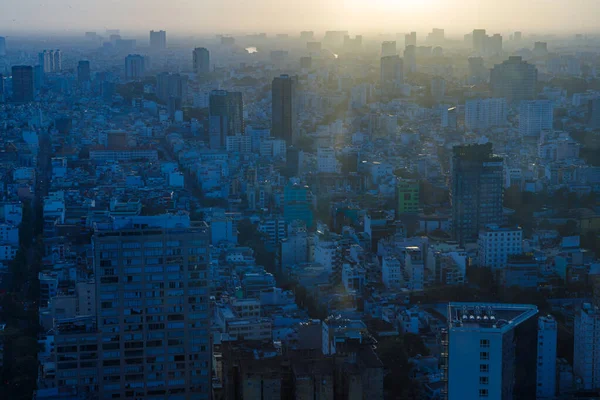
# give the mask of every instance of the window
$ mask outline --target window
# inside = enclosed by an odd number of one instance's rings
[[[480,364],[480,372],[487,372],[485,373],[489,372],[489,364]]]
[[[480,360],[489,360],[489,352],[480,352]]]
[[[479,389],[479,397],[482,398],[487,398],[488,396],[488,389]]]
[[[490,343],[488,339],[481,339],[480,342],[480,347],[484,348],[488,348],[490,347]]]
[[[486,376],[481,376],[480,375],[479,380],[480,385],[487,385],[489,382],[489,378]]]

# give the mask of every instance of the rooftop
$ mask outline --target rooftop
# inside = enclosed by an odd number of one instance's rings
[[[449,303],[448,308],[449,329],[468,330],[495,330],[501,332],[507,331],[514,328],[531,317],[537,314],[538,310],[536,306],[525,304],[482,303],[459,302],[455,303]]]

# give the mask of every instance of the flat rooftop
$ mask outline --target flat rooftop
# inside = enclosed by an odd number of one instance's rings
[[[514,328],[523,322],[537,314],[538,310],[536,306],[527,304],[493,303],[459,302],[455,302],[448,305],[448,321],[450,329],[465,330],[495,330],[503,332]]]

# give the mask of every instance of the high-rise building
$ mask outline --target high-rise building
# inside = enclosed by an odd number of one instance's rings
[[[206,223],[192,224],[188,216],[167,214],[160,216],[117,217],[107,229],[97,228],[92,240],[93,244],[95,287],[96,291],[95,314],[57,322],[55,328],[56,366],[60,373],[56,374],[56,387],[74,386],[88,398],[183,398],[211,399],[211,353],[208,278],[210,233]]]
[[[499,271],[505,268],[507,264],[510,255],[515,255],[523,253],[522,243],[523,237],[521,228],[517,226],[501,226],[494,224],[490,224],[479,231],[478,248],[478,259],[480,267],[487,267],[494,271]]]
[[[484,130],[499,126],[507,125],[508,104],[504,98],[489,98],[487,99],[470,99],[465,102],[465,126],[468,130],[475,131]]]
[[[391,56],[397,55],[397,52],[396,41],[383,41],[382,44],[381,55],[382,57]]]
[[[486,51],[487,34],[485,29],[474,29],[472,33],[472,48],[475,53],[479,55],[484,55]]]
[[[584,303],[576,314],[574,328],[574,342],[573,371],[576,377],[580,380],[582,389],[587,390],[599,390],[600,388],[600,356],[600,309],[595,305],[588,303]]]
[[[519,132],[522,138],[539,138],[541,132],[545,130],[551,130],[553,127],[553,102],[549,100],[536,100],[532,101],[526,101],[522,102],[519,108]]]
[[[469,84],[477,84],[487,82],[489,78],[489,70],[485,67],[483,57],[470,57],[468,60],[469,71],[467,80]]]
[[[0,74],[0,102],[4,102],[5,100],[5,85],[4,78],[2,74]]]
[[[402,84],[403,82],[403,60],[397,55],[392,55],[388,56],[381,57],[380,78],[380,82],[382,87],[386,88],[391,86],[392,88]]]
[[[535,378],[536,362],[536,352],[531,349],[535,348],[536,338],[535,321],[534,317],[538,311],[536,306],[521,304],[474,303],[449,303],[448,308],[448,323],[447,340],[442,341],[449,346],[441,351],[447,355],[447,360],[441,360],[447,367],[448,400],[478,400],[482,399],[501,400],[517,398],[528,399],[535,398]]]
[[[62,70],[62,54],[61,50],[57,49],[56,51],[55,49],[53,55],[54,59],[53,64],[54,68],[53,72],[61,72]]]
[[[78,62],[77,73],[77,77],[79,84],[83,84],[91,81],[90,61],[84,60]]]
[[[125,76],[127,80],[138,80],[142,78],[145,72],[145,60],[143,56],[138,54],[129,54],[125,59]]]
[[[535,42],[534,45],[533,51],[533,55],[536,57],[544,57],[549,54],[548,53],[547,43],[545,42]]]
[[[416,47],[417,40],[417,36],[416,32],[412,32],[410,33],[405,35],[405,47],[411,46],[415,46]]]
[[[300,68],[304,70],[307,70],[311,69],[312,65],[312,57],[308,56],[304,57],[301,57],[300,60]]]
[[[162,50],[166,49],[166,31],[160,30],[161,31],[156,31],[152,30],[151,32],[150,30],[150,48],[154,50]]]
[[[33,66],[12,66],[12,88],[13,92],[12,99],[13,102],[22,103],[33,101],[34,97],[34,85]]]
[[[588,101],[588,124],[590,128],[595,129],[600,129],[600,97],[596,98]]]
[[[557,360],[557,321],[550,315],[538,317],[537,360],[537,372],[536,399],[554,399],[556,394],[557,384],[556,385],[557,370],[556,366]]]
[[[445,41],[445,33],[444,29],[434,28],[433,27],[432,32],[431,31],[428,35],[426,39],[427,42],[433,45],[443,45]]]
[[[297,184],[288,184],[284,189],[284,204],[283,208],[284,218],[287,223],[291,223],[294,221],[302,221],[306,226],[308,228],[312,227],[313,223],[312,194],[308,186],[305,186]]]
[[[431,95],[436,102],[440,102],[443,98],[445,96],[446,88],[446,80],[441,77],[435,77],[431,79],[430,87],[430,91]]]
[[[486,42],[485,51],[487,55],[493,56],[502,54],[503,46],[503,37],[499,34],[495,34],[487,38]]]
[[[210,92],[209,101],[209,139],[210,147],[214,149],[225,149],[228,136],[235,136],[244,132],[243,107],[242,92],[230,92],[223,90],[214,90]]]
[[[417,71],[417,67],[416,54],[417,50],[415,45],[410,45],[405,47],[404,54],[404,62],[405,70],[408,72],[413,73]]]
[[[453,147],[450,195],[452,207],[453,231],[454,237],[461,245],[477,241],[479,230],[490,224],[503,224],[503,158],[493,155],[491,142],[480,145],[471,145],[457,146]]]
[[[513,39],[516,43],[517,42],[521,41],[522,37],[522,32],[518,31],[515,31],[513,35]]]
[[[519,102],[525,100],[533,100],[536,96],[537,70],[535,66],[526,62],[519,56],[510,56],[509,59],[500,64],[495,65],[490,74],[490,83],[493,97],[504,97],[510,103]]]
[[[300,34],[300,39],[306,41],[310,41],[314,39],[314,32],[312,31],[301,31]]]
[[[44,73],[51,73],[56,72],[55,60],[56,60],[55,54],[54,50],[44,50],[38,54],[38,64],[41,65]],[[59,58],[60,60],[60,55]]]
[[[170,97],[174,97],[178,98],[182,101],[186,98],[187,92],[187,76],[176,73],[177,74],[164,72],[157,75],[156,96],[162,101],[166,103]]]
[[[296,96],[297,76],[282,75],[273,79],[272,84],[272,136],[277,138],[284,139],[288,145],[296,144],[297,136],[297,129],[296,124],[297,112],[296,105],[297,101]]]
[[[208,74],[210,71],[210,53],[208,49],[201,47],[203,48],[195,48],[193,52],[193,69],[196,74]]]
[[[6,56],[6,41],[5,37],[0,36],[0,56]]]

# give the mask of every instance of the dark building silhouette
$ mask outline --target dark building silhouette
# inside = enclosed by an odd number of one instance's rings
[[[284,139],[288,145],[294,144],[297,138],[296,115],[296,98],[297,76],[282,75],[273,79],[272,86],[272,136],[277,138]]]
[[[164,72],[157,75],[157,88],[156,92],[157,96],[162,102],[167,103],[170,97],[177,97],[183,100],[186,96],[187,92],[187,77],[182,75]]]
[[[13,66],[12,69],[13,91],[12,101],[19,103],[23,103],[33,101],[34,97],[34,85],[33,66]]]
[[[226,137],[243,133],[244,129],[243,114],[243,102],[241,92],[230,92],[223,90],[214,90],[210,93],[209,102],[209,140],[211,148],[219,148],[221,149],[226,147]]]
[[[91,80],[90,62],[88,61],[79,61],[77,69],[77,76],[79,84],[84,84],[82,83],[90,82]]]
[[[473,145],[457,146],[453,147],[452,164],[452,180],[450,190],[450,195],[452,207],[453,227],[454,238],[462,245],[466,242],[473,242],[477,240],[479,230],[489,224],[501,224],[503,220],[503,159],[492,154],[492,143],[480,145]]]
[[[509,59],[500,64],[495,65],[490,74],[490,84],[493,97],[497,97],[506,98],[507,102],[511,103],[526,100],[535,100],[536,94],[537,70],[535,66],[524,61],[518,56],[511,56]]]
[[[210,72],[210,53],[208,49],[204,48],[195,48],[193,52],[193,69],[196,74],[206,74]]]
[[[166,49],[166,31],[160,30],[162,31],[150,31],[150,47],[154,50],[161,50]]]

